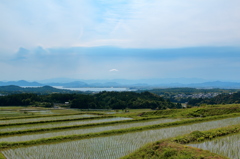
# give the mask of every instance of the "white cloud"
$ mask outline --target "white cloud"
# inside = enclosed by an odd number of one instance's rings
[[[35,47],[39,45],[46,47],[66,47],[71,46],[75,43],[81,43],[81,41],[90,36],[85,32],[90,25],[95,26],[92,17],[92,7],[85,1],[69,1],[65,2],[55,1],[50,1],[46,0],[40,1],[22,0],[24,1],[6,2],[0,2],[0,17],[1,21],[0,30],[0,34],[2,35],[0,39],[0,48],[5,48],[5,47],[17,49],[20,47],[31,48]]]
[[[149,48],[203,46],[239,45],[240,37],[240,0],[197,0],[193,1],[185,0],[180,1],[176,0],[118,0],[111,2],[107,0],[95,1],[74,0],[62,1],[45,0],[39,1],[24,0],[20,1],[10,1],[0,2],[0,17],[1,21],[0,30],[0,49],[11,49],[16,51],[20,47],[28,48],[40,45],[46,47],[92,46],[111,45],[113,46],[143,48],[145,47]]]
[[[112,1],[106,0],[92,1],[84,0],[63,0],[59,1],[55,0],[43,0],[39,1],[25,0],[13,0],[9,1],[0,1],[0,18],[1,20],[0,31],[0,72],[4,77],[15,78],[42,78],[62,76],[81,78],[108,78],[125,77],[132,78],[182,76],[191,77],[195,75],[198,76],[197,72],[201,72],[201,76],[212,74],[204,70],[213,70],[214,76],[221,78],[222,74],[211,62],[205,67],[206,60],[194,58],[186,60],[186,56],[180,52],[178,57],[184,57],[180,61],[171,61],[176,55],[169,55],[167,59],[154,57],[148,59],[140,60],[141,54],[135,52],[119,53],[114,50],[94,50],[94,54],[88,55],[87,51],[83,49],[77,52],[68,49],[61,51],[55,48],[70,48],[73,46],[115,46],[127,48],[165,48],[199,46],[240,46],[240,0],[196,0],[192,1],[186,0],[116,0]],[[233,63],[230,59],[222,70],[226,72],[232,72],[232,77],[238,76],[239,61]],[[31,50],[28,55],[18,57],[25,57],[18,61],[13,61],[9,60],[21,47]],[[41,46],[44,48],[51,48],[55,51],[44,50],[47,52],[34,53],[37,46]],[[121,68],[121,71],[114,69],[109,70],[109,67],[114,68]],[[124,56],[129,53],[132,56]],[[194,61],[191,66],[191,60]]]
[[[72,0],[66,1],[58,1],[44,0],[40,1],[22,0],[23,1],[0,2],[0,17],[1,21],[0,30],[0,49],[11,49],[16,51],[20,47],[35,47],[39,45],[46,47],[94,46],[109,45],[122,47],[149,48],[202,46],[239,45],[240,37],[240,0],[197,0],[193,1],[187,0],[160,0],[125,0],[110,2],[107,0],[103,0],[95,2],[81,0],[77,1]]]
[[[118,72],[120,70],[114,69],[112,69],[108,71],[112,72]]]
[[[135,19],[126,20],[119,29],[114,32],[114,36],[122,38],[127,37],[133,42],[129,43],[126,43],[122,46],[129,47],[177,47],[200,46],[240,45],[240,32],[238,28],[240,27],[240,2],[235,0],[231,1],[224,0],[220,1],[212,0],[208,1],[198,0],[190,2],[186,0],[181,1],[173,0],[165,0],[161,1],[154,1],[151,3],[146,2],[148,1],[143,2],[145,7],[136,8],[135,12],[133,12]]]

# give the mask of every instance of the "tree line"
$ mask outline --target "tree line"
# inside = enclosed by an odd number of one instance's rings
[[[143,92],[139,93],[133,92],[108,92],[104,91],[99,93],[93,94],[64,94],[60,93],[46,94],[44,95],[29,93],[13,94],[4,96],[0,96],[0,106],[26,106],[30,105],[37,106],[46,106],[48,107],[53,106],[53,103],[62,103],[69,102],[71,108],[88,109],[124,109],[129,108],[134,109],[145,108],[158,109],[177,108],[181,108],[181,104],[177,104],[170,102],[167,98],[167,100],[155,94],[148,92]]]

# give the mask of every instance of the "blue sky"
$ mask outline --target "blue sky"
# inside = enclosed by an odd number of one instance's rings
[[[200,78],[211,80],[240,81],[240,4],[239,0],[169,0],[116,0],[112,1],[106,0],[20,0],[0,0],[0,18],[1,22],[0,29],[0,80],[38,80],[62,77],[80,79],[113,79],[117,78],[128,79],[169,78]]]

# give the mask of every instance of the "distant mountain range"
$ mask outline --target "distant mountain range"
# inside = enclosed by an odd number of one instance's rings
[[[50,86],[34,87],[30,87],[24,88],[19,86],[13,85],[9,85],[7,86],[0,86],[0,93],[1,91],[0,96],[1,94],[2,93],[6,94],[11,93],[9,94],[14,93],[37,93],[41,94],[58,93],[72,93],[73,91],[62,89],[60,89],[54,88]],[[74,93],[80,93],[82,92],[78,92],[74,91]]]
[[[0,86],[5,86],[12,85],[24,87],[31,87],[51,86],[61,86],[65,88],[76,88],[97,87],[101,88],[106,87],[123,87],[132,88],[130,87],[137,88],[163,88],[182,87],[203,88],[224,88],[239,89],[240,87],[240,83],[238,82],[224,82],[220,81],[204,82],[193,83],[179,82],[174,82],[174,80],[164,81],[163,79],[157,80],[158,79],[142,80],[131,80],[118,79],[114,80],[83,80],[79,81],[61,82],[51,82],[47,83],[33,82],[29,82],[24,80],[16,81],[8,81],[6,82],[0,81]],[[176,78],[175,81],[177,80]],[[183,80],[178,80],[181,81]]]
[[[30,82],[23,80],[19,80],[21,81],[10,81],[4,82],[0,81],[0,86],[14,85],[19,86],[44,86],[44,84],[41,84],[37,82]]]

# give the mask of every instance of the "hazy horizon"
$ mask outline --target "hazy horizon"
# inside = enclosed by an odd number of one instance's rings
[[[8,1],[2,0],[0,4],[0,16],[1,20],[0,31],[0,81],[15,81],[19,80],[36,81],[58,78],[66,78],[83,80],[100,79],[127,79],[131,80],[146,79],[176,79],[184,78],[189,79],[194,78],[209,81],[240,81],[240,11],[240,1],[236,0],[197,0],[193,1],[161,0],[118,0],[114,1],[100,0],[63,0],[59,1],[53,0],[32,1],[28,0],[17,1],[17,0]]]

